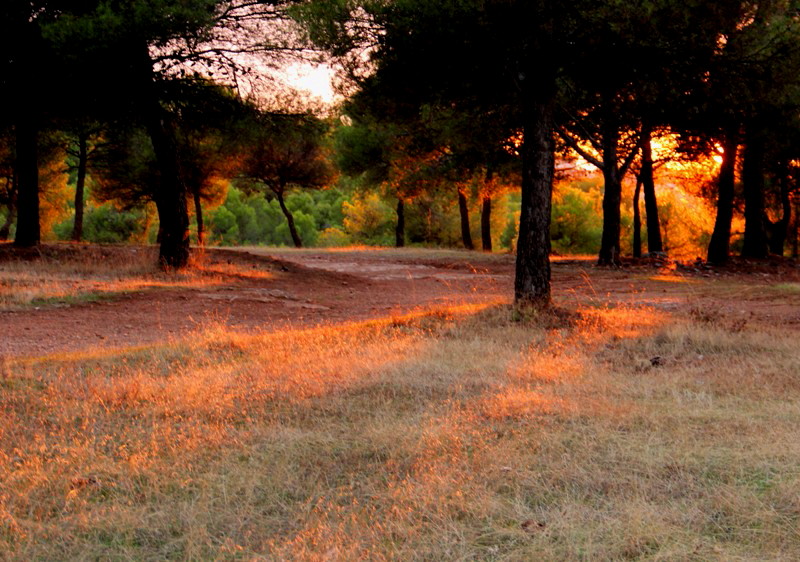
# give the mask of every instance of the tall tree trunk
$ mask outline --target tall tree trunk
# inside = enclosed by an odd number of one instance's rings
[[[193,191],[193,196],[197,229],[197,234],[198,246],[203,247],[205,244],[205,234],[202,205],[199,190],[197,189]]]
[[[398,201],[396,209],[396,215],[397,219],[395,231],[395,246],[400,248],[405,246],[405,226],[404,203],[403,199],[398,197]]]
[[[768,244],[766,235],[765,220],[764,195],[765,184],[764,175],[765,141],[762,131],[755,125],[749,124],[746,133],[746,142],[744,151],[742,176],[745,200],[745,230],[742,257],[753,258],[765,258],[768,254]]]
[[[471,235],[470,229],[469,214],[467,200],[465,195],[460,188],[458,191],[458,199],[460,218],[462,241],[465,248],[469,250],[474,250],[474,246]]]
[[[652,132],[649,125],[643,127],[642,133],[643,137],[642,148],[642,161],[640,175],[644,193],[647,230],[647,244],[649,253],[658,253],[663,252],[663,248],[657,202],[655,190],[652,150]]]
[[[551,303],[550,232],[551,204],[555,162],[554,151],[554,124],[553,120],[556,72],[546,60],[536,57],[536,64],[543,66],[534,73],[532,68],[523,68],[523,76],[529,77],[523,81],[523,124],[521,208],[515,275],[515,305],[523,307],[547,308]],[[533,63],[533,55],[528,53],[528,64]],[[544,51],[541,47],[536,51]]]
[[[15,166],[17,178],[17,226],[14,244],[19,247],[29,247],[38,245],[40,241],[39,204],[38,142],[38,133],[35,123],[35,111],[31,109],[23,109],[17,117],[17,121],[15,125],[16,155]]]
[[[729,132],[723,141],[723,159],[718,180],[718,193],[717,210],[714,228],[708,250],[707,261],[716,264],[723,264],[727,262],[729,255],[735,181],[735,174],[738,146],[738,139],[735,133]]]
[[[492,252],[491,219],[492,200],[490,195],[484,195],[482,199],[481,216],[481,227],[482,249],[486,252]]]
[[[17,197],[17,225],[14,245],[21,247],[30,247],[38,245],[41,239],[40,222],[38,151],[39,116],[42,111],[40,83],[40,59],[43,48],[39,21],[34,15],[33,8],[29,2],[7,2],[3,15],[8,18],[7,27],[14,35],[5,39],[10,43],[11,52],[2,54],[10,62],[9,74],[12,114],[11,121],[14,127],[15,139],[15,166]]]
[[[145,122],[145,126],[152,143],[159,173],[158,193],[156,197],[160,223],[159,228],[160,243],[159,260],[162,267],[169,269],[179,269],[187,266],[190,252],[189,223],[186,187],[180,169],[180,164],[171,115],[161,106],[158,91],[147,44],[142,44],[136,60],[138,79],[143,89],[140,109]]]
[[[277,197],[280,207],[286,218],[291,237],[296,248],[302,248],[302,241],[297,232],[292,213],[290,212],[285,203],[283,195],[284,189],[283,185],[278,187],[279,188],[273,190]]]
[[[643,182],[640,174],[637,178],[633,199],[633,258],[641,258],[641,250],[642,246],[641,239],[641,220],[639,204],[639,200]]]
[[[72,239],[79,243],[82,239],[84,212],[84,196],[88,157],[88,135],[84,130],[78,133],[78,162],[75,197],[74,202],[75,210],[75,214]]]
[[[620,261],[621,205],[621,180],[619,172],[618,158],[619,130],[616,121],[609,112],[604,119],[602,139],[604,190],[602,206],[603,210],[603,227],[600,252],[598,261],[598,265],[618,265]]]

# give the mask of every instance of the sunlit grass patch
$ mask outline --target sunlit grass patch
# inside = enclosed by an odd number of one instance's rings
[[[606,559],[647,558],[700,559],[797,558],[800,554],[798,490],[800,458],[798,385],[800,356],[793,334],[745,329],[731,334],[723,323],[678,317],[649,307],[591,307],[574,313],[515,318],[509,306],[463,305],[357,323],[257,334],[238,334],[213,322],[186,341],[109,355],[75,356],[5,363],[0,378],[0,549],[14,559],[157,558],[378,559]]]

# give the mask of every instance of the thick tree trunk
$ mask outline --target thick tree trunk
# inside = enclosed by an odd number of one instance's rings
[[[205,234],[202,205],[199,190],[193,191],[193,196],[197,229],[197,234],[198,246],[203,247],[205,243]]]
[[[75,210],[74,227],[73,225],[72,239],[77,242],[81,242],[82,238],[84,211],[84,201],[85,183],[88,159],[88,134],[82,131],[78,135],[78,162],[75,197],[74,202]]]
[[[768,254],[768,245],[765,224],[764,191],[765,186],[764,175],[765,141],[762,131],[758,130],[754,125],[748,125],[746,140],[743,158],[743,169],[742,174],[745,202],[745,230],[742,257],[753,258],[765,258]]]
[[[136,68],[139,83],[143,89],[140,108],[147,132],[151,140],[159,173],[159,185],[156,197],[160,223],[159,228],[160,245],[159,260],[162,267],[166,269],[179,269],[188,265],[190,249],[187,192],[180,169],[180,163],[171,116],[161,105],[149,52],[148,45],[142,44],[136,60]]]
[[[652,152],[652,133],[649,126],[643,127],[642,160],[640,175],[644,194],[647,231],[647,244],[649,253],[658,253],[663,252],[663,248],[657,202],[655,188]]]
[[[727,262],[729,255],[735,181],[735,174],[738,145],[737,134],[729,133],[723,141],[723,159],[718,180],[718,193],[717,210],[714,228],[708,250],[707,261],[716,264],[723,264]]]
[[[604,193],[602,205],[603,211],[603,228],[598,265],[618,265],[620,261],[621,201],[621,179],[619,175],[618,157],[617,153],[619,138],[619,131],[614,120],[607,117],[604,124],[603,139],[603,161]]]
[[[474,250],[474,246],[471,235],[470,228],[468,205],[466,197],[462,190],[458,189],[458,199],[460,218],[462,242],[465,248],[469,250]]]
[[[395,231],[395,246],[400,248],[405,246],[405,225],[404,206],[404,202],[402,198],[398,198],[398,201],[396,209],[396,215],[397,219]]]
[[[17,197],[17,224],[14,245],[21,247],[30,247],[38,245],[41,237],[40,224],[38,149],[39,117],[43,111],[40,85],[42,42],[39,20],[34,16],[34,9],[29,2],[7,2],[3,14],[7,20],[4,27],[14,35],[5,39],[11,51],[2,55],[9,64],[7,80],[10,86],[9,108],[13,108],[10,116],[15,136],[15,166]]]
[[[39,202],[38,145],[38,133],[34,121],[35,112],[23,109],[18,116],[17,122],[15,126],[16,154],[15,164],[17,179],[17,226],[14,244],[19,247],[30,247],[38,245],[40,241]]]
[[[281,186],[277,189],[273,190],[277,197],[281,209],[287,220],[288,226],[292,240],[296,248],[302,248],[302,241],[297,232],[292,213],[290,211],[287,207],[284,200],[283,195],[284,188]]]
[[[643,182],[640,174],[637,180],[633,198],[633,258],[641,258],[641,250],[642,246],[641,239],[641,220],[639,204],[639,200]]]
[[[547,308],[551,305],[550,231],[552,189],[554,176],[554,163],[553,115],[555,84],[555,69],[544,68],[535,75],[531,73],[523,88],[523,125],[521,209],[517,251],[515,279],[515,305],[523,307]]]
[[[492,252],[491,220],[491,210],[492,206],[491,197],[488,195],[484,195],[482,200],[481,215],[481,228],[482,248],[484,252]]]

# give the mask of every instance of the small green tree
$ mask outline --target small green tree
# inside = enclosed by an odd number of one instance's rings
[[[302,247],[303,243],[293,214],[286,204],[287,192],[293,188],[323,188],[333,179],[333,170],[328,160],[324,145],[325,123],[311,114],[268,114],[262,112],[254,117],[238,184],[247,191],[264,193],[266,197],[275,196],[286,219],[288,231],[295,247]]]

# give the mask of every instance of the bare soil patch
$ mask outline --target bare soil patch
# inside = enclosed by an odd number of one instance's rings
[[[126,289],[92,293],[92,278],[84,283],[93,298],[53,298],[0,311],[5,334],[0,339],[0,354],[7,357],[31,357],[57,353],[138,346],[167,341],[179,341],[215,322],[232,331],[258,332],[376,318],[421,309],[457,304],[512,302],[514,257],[509,255],[415,249],[403,250],[296,251],[263,249],[209,249],[196,258],[188,274],[151,274],[158,283],[133,285]],[[553,284],[556,303],[568,307],[643,305],[696,316],[702,321],[740,328],[746,324],[785,325],[793,329],[800,325],[800,273],[795,263],[784,259],[756,263],[736,261],[728,268],[712,268],[699,263],[679,266],[643,262],[616,269],[595,268],[593,258],[554,258]],[[8,245],[0,246],[0,266],[28,267],[33,271],[93,263],[123,264],[145,256],[155,262],[155,249],[146,247],[51,244],[32,250],[17,250]]]

